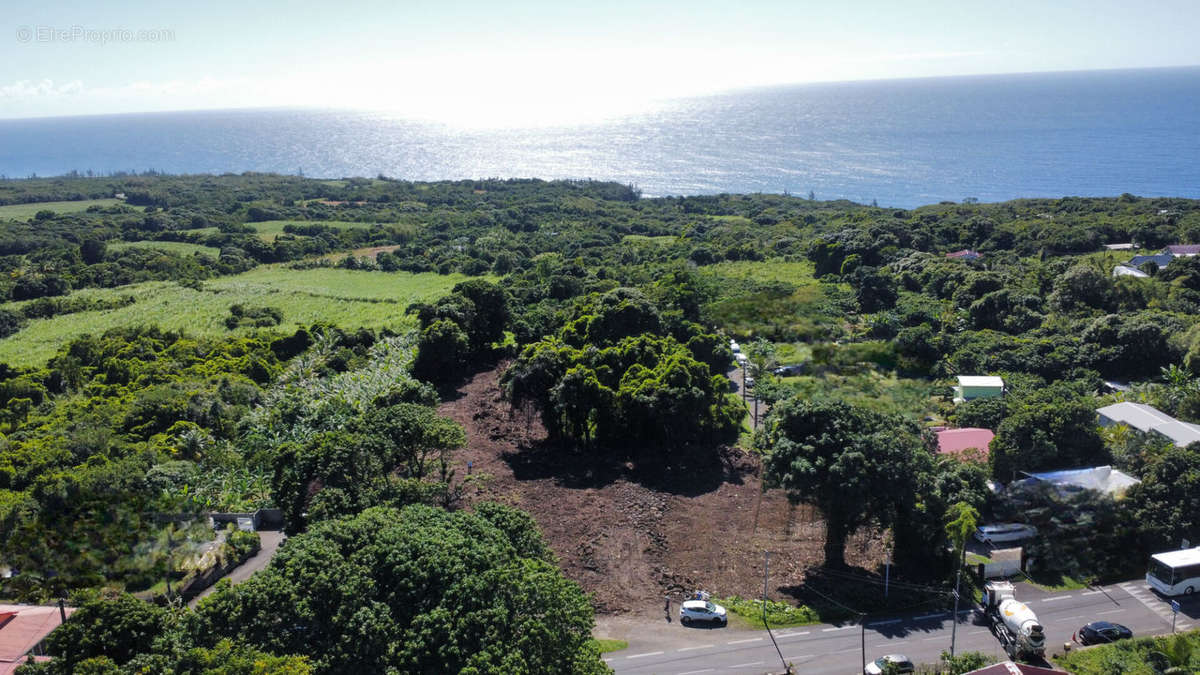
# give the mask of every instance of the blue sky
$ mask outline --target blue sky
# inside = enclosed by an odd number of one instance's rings
[[[560,1],[419,1],[307,3],[250,0],[185,3],[136,1],[119,3],[4,0],[0,54],[0,118],[168,110],[299,105],[374,109],[467,125],[583,121],[645,109],[657,99],[782,83],[994,73],[1200,65],[1200,4],[1194,0],[990,1],[848,1],[634,2],[614,0],[577,5]]]

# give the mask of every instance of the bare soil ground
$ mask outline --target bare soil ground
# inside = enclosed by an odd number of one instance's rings
[[[665,466],[631,462],[619,465],[595,462],[583,453],[548,448],[539,418],[528,411],[514,411],[501,397],[498,381],[506,363],[497,368],[479,373],[457,390],[458,397],[442,404],[439,412],[458,421],[467,430],[468,446],[460,455],[456,475],[482,477],[466,494],[466,502],[493,500],[511,504],[532,513],[557,556],[564,573],[593,595],[595,608],[602,614],[629,614],[662,617],[665,593],[677,602],[682,595],[701,588],[720,596],[762,594],[763,549],[771,550],[771,593],[775,598],[802,583],[805,569],[822,561],[823,523],[809,506],[791,507],[780,490],[762,493],[758,458],[737,448],[722,448],[718,457],[682,457]],[[847,544],[846,558],[851,565],[873,565],[877,559],[878,541],[858,535]]]

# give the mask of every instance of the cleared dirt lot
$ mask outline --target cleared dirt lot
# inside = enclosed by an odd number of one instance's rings
[[[458,397],[441,405],[440,412],[465,426],[469,443],[456,462],[458,479],[470,474],[487,476],[468,491],[467,503],[487,499],[512,504],[533,514],[568,576],[594,595],[594,604],[600,613],[662,616],[664,593],[671,593],[675,598],[701,587],[721,596],[762,594],[763,549],[771,550],[772,596],[803,581],[803,570],[821,559],[822,523],[808,506],[790,507],[781,491],[762,493],[758,459],[735,448],[723,448],[717,458],[679,458],[667,466],[631,462],[617,465],[594,462],[585,454],[546,448],[544,431],[537,416],[514,410],[500,398],[498,380],[504,366],[478,374],[458,390]],[[847,545],[847,561],[853,565],[873,566],[877,541],[857,536]]]

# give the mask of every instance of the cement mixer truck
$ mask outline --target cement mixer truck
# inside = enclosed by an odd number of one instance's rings
[[[1015,599],[1013,585],[1005,581],[986,582],[983,600],[985,613],[990,622],[993,634],[998,638],[1008,655],[1015,660],[1022,659],[1043,658],[1045,651],[1045,636],[1043,627],[1032,610],[1026,605]]]

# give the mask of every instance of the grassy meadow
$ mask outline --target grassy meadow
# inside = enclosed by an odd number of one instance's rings
[[[302,226],[309,225],[322,225],[337,229],[364,229],[372,227],[375,223],[369,222],[341,221],[315,220],[311,221],[284,220],[267,221],[247,223],[247,225],[255,229],[259,237],[265,241],[272,242],[281,234],[285,234],[284,227],[289,224]]]
[[[46,210],[58,213],[73,213],[82,212],[92,206],[106,207],[125,202],[119,199],[108,198],[88,200],[47,202],[8,205],[0,206],[0,219],[22,220],[34,217],[37,212]]]
[[[184,242],[162,241],[109,241],[106,248],[110,251],[118,251],[130,248],[144,248],[162,250],[184,255],[192,255],[196,253],[202,253],[217,258],[220,254],[220,249],[203,245]]]
[[[0,341],[0,362],[23,366],[44,364],[65,343],[81,335],[124,326],[151,324],[196,335],[228,334],[224,321],[232,304],[275,308],[283,312],[282,330],[321,321],[333,323],[345,329],[389,326],[399,328],[415,326],[415,320],[403,312],[410,303],[434,300],[468,277],[457,274],[450,275],[372,272],[335,269],[292,270],[269,264],[239,275],[209,280],[198,291],[172,282],[150,282],[111,289],[82,289],[72,296],[102,298],[133,295],[136,303],[108,311],[91,311],[32,320],[16,334]],[[8,303],[3,307],[14,308],[22,303]]]
[[[837,295],[850,292],[844,284],[822,284],[813,277],[813,263],[806,261],[767,260],[763,261],[728,261],[701,268],[701,273],[721,289],[718,299],[708,304],[703,310],[713,322],[724,327],[731,334],[741,338],[762,337],[778,342],[830,339],[840,336],[844,316],[840,310],[832,309],[830,305]]]

